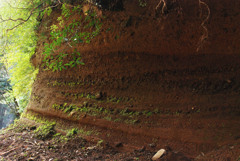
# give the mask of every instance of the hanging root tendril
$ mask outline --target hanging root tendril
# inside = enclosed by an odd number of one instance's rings
[[[160,0],[158,4],[155,9],[157,10],[160,6],[162,4],[163,4],[162,8],[161,11],[162,9],[162,14],[164,14],[164,10],[167,8],[165,0]]]
[[[208,38],[208,30],[205,24],[207,24],[205,23],[209,20],[210,14],[210,9],[208,5],[204,2],[201,0],[199,0],[200,16],[201,18],[202,16],[202,10],[203,12],[202,6],[205,6],[208,12],[206,18],[202,21],[201,26],[203,29],[203,34],[200,38],[198,44],[198,46],[196,50],[198,52],[203,45],[204,41]]]

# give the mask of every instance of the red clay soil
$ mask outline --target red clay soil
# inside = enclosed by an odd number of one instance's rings
[[[127,1],[123,2],[124,9],[120,11],[103,11],[104,18],[102,20],[103,25],[101,33],[89,44],[79,44],[76,48],[81,54],[85,65],[59,72],[45,71],[41,65],[43,46],[43,42],[39,42],[37,51],[31,62],[36,66],[40,66],[40,70],[33,87],[31,99],[27,111],[57,120],[74,124],[79,127],[93,128],[99,132],[99,137],[113,145],[119,142],[123,144],[122,150],[128,152],[145,146],[148,151],[156,151],[161,148],[168,147],[189,159],[210,160],[239,160],[240,152],[240,52],[240,1],[214,0],[166,0],[166,7],[162,4],[158,6],[160,1],[148,0],[146,7],[141,7],[138,0]],[[81,112],[73,111],[66,112],[54,110],[52,105],[56,104],[62,106],[66,103],[83,108],[85,107],[91,110]],[[60,15],[59,10],[54,9],[52,17],[43,19],[38,33],[45,32],[44,27],[56,23],[56,18]],[[75,49],[64,44],[57,51],[66,50],[70,53]],[[177,160],[169,157],[164,160]]]

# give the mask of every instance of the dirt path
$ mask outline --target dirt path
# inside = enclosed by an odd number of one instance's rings
[[[49,137],[44,139],[44,140],[36,138],[36,132],[33,131],[41,125],[35,123],[30,120],[25,119],[21,119],[15,126],[10,128],[9,130],[1,131],[0,138],[0,159],[8,161],[21,160],[32,160],[36,161],[40,160],[57,161],[75,161],[88,160],[86,161],[101,160],[109,161],[118,160],[127,161],[141,160],[143,161],[150,160],[154,153],[153,151],[150,151],[143,148],[129,152],[121,152],[122,144],[118,142],[118,146],[111,147],[107,142],[101,140],[97,142],[85,136],[84,140],[83,136],[77,135],[69,137],[64,136],[59,133],[53,137]],[[168,153],[164,155],[164,160],[172,160],[176,159],[191,160],[180,154],[182,153],[174,152],[169,148],[167,150]]]

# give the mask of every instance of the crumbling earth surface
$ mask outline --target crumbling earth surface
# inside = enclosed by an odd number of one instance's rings
[[[97,142],[93,139],[85,136],[86,138],[85,140],[83,136],[78,135],[74,135],[70,137],[61,137],[61,134],[50,137],[40,139],[36,137],[36,128],[40,126],[39,124],[35,124],[33,121],[25,119],[21,119],[18,123],[11,127],[7,129],[1,131],[0,138],[0,159],[6,161],[26,161],[24,160],[33,161],[43,160],[50,161],[83,161],[104,160],[108,161],[119,160],[125,161],[144,160],[142,161],[150,160],[154,153],[153,151],[146,150],[145,147],[137,150],[133,150],[128,152],[124,152],[120,149],[123,145],[119,143],[112,147],[108,143],[101,140]],[[167,153],[161,158],[164,160],[168,159],[187,160],[191,159],[187,158],[182,154],[178,152],[174,152],[167,146]]]
[[[133,149],[129,151],[125,151],[121,148],[124,146],[121,142],[115,144],[114,146],[110,146],[109,143],[101,140],[96,141],[92,138],[77,134],[70,137],[57,133],[60,135],[55,135],[42,139],[37,138],[35,130],[40,125],[30,120],[25,119],[21,119],[18,123],[11,127],[7,129],[2,130],[0,136],[0,159],[6,161],[26,161],[24,160],[33,161],[43,160],[54,161],[88,161],[99,160],[114,161],[112,160],[121,161],[133,161],[137,160],[144,161],[151,160],[152,156],[157,152],[153,150],[146,150],[146,146],[139,149]],[[239,145],[225,145],[225,146],[211,152],[205,155],[204,153],[201,154],[194,159],[184,156],[184,154],[178,151],[175,151],[169,147],[164,147],[166,153],[157,160],[170,161],[185,161],[198,160],[202,161],[211,160],[239,160],[238,156],[234,154],[239,154]],[[152,144],[151,147],[155,147]]]
[[[75,49],[80,52],[85,65],[76,67],[66,70],[54,72],[45,69],[42,65],[42,54],[45,41],[51,40],[39,40],[36,53],[32,58],[32,62],[36,67],[40,67],[39,72],[33,87],[30,103],[26,111],[27,114],[54,120],[64,127],[74,126],[88,130],[94,130],[98,133],[98,137],[110,144],[101,150],[93,150],[92,156],[84,157],[88,150],[79,150],[79,145],[74,145],[74,141],[66,144],[77,149],[71,150],[72,154],[91,160],[98,156],[100,161],[105,159],[114,160],[129,160],[133,159],[148,160],[160,149],[166,148],[168,153],[161,160],[239,160],[240,150],[240,57],[240,20],[240,1],[212,0],[171,0],[161,1],[149,0],[145,6],[140,5],[138,0],[127,1],[123,0],[123,8],[119,10],[103,10],[102,27],[100,34],[94,38],[90,44],[82,44],[72,47],[67,44],[63,44],[55,51],[72,53]],[[53,10],[51,17],[43,18],[38,33],[48,35],[50,26],[57,23],[57,18],[60,14],[60,8]],[[57,155],[68,156],[62,152],[70,152],[65,146],[59,145],[58,153],[47,150],[48,155],[41,155],[48,158]],[[10,144],[15,141],[5,136],[11,135],[6,132],[1,139]],[[31,134],[27,132],[15,135],[31,138]],[[7,144],[0,144],[4,148],[3,152],[7,152]],[[121,147],[117,148],[117,154],[115,151],[117,143],[122,143]],[[73,14],[69,21],[80,16]],[[19,144],[20,148],[15,150],[20,154],[21,138]],[[93,146],[88,141],[85,146]],[[139,152],[143,147],[145,147],[144,151]]]

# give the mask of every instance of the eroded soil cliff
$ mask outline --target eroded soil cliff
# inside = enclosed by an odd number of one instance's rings
[[[37,52],[32,60],[34,65],[41,68],[34,84],[30,103],[27,109],[27,113],[35,114],[57,120],[61,125],[81,127],[98,131],[98,136],[113,145],[119,142],[123,144],[122,151],[130,151],[145,146],[147,150],[155,151],[166,146],[182,154],[190,159],[203,157],[210,160],[237,159],[239,155],[239,149],[230,149],[231,153],[227,150],[231,147],[238,147],[240,140],[240,62],[240,30],[239,25],[240,21],[240,1],[212,0],[183,0],[149,1],[142,7],[138,0],[128,1],[124,0],[122,10],[102,10],[102,26],[100,34],[95,37],[90,44],[78,44],[73,47],[66,42],[59,47],[56,52],[66,50],[70,53],[76,50],[80,52],[85,65],[78,66],[70,69],[54,72],[45,69],[42,65],[44,43],[51,40],[39,40]],[[57,17],[61,14],[58,9],[54,9],[50,17],[44,17],[40,25],[39,34],[44,33],[48,35],[50,26],[57,23]],[[79,15],[71,15],[66,24]]]

